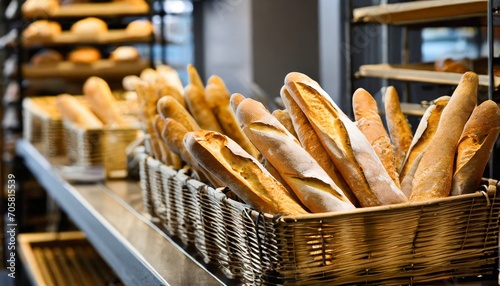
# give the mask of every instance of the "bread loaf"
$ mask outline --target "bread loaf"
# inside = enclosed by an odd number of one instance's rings
[[[74,123],[86,129],[98,129],[103,127],[103,124],[101,122],[84,103],[80,101],[68,94],[62,94],[57,96],[56,101],[57,106],[60,112],[63,119]]]
[[[443,111],[436,132],[425,150],[415,173],[412,185],[411,201],[420,201],[449,196],[451,191],[454,161],[457,146],[465,124],[476,105],[477,100],[478,76],[472,72],[467,72],[462,77],[457,87]]]
[[[67,58],[69,62],[81,64],[90,64],[100,60],[101,58],[101,54],[99,50],[93,47],[87,46],[83,46],[76,48],[70,52],[68,54]]]
[[[216,131],[222,133],[222,129],[214,114],[210,108],[207,102],[204,89],[200,89],[199,86],[192,84],[188,84],[185,88],[185,92],[184,96],[188,109],[190,113],[195,119],[198,124],[202,129]]]
[[[194,132],[190,132],[185,135],[184,144],[191,155],[202,165],[213,173],[218,179],[224,183],[245,202],[260,211],[272,214],[295,215],[299,215],[308,213],[302,207],[286,194],[284,187],[274,178],[269,173],[264,167],[235,142],[228,137],[214,131],[201,130]]]
[[[22,4],[21,9],[24,17],[28,18],[39,17],[45,17],[52,12],[57,10],[61,6],[57,0],[27,0]]]
[[[400,203],[407,202],[407,198],[395,184],[388,174],[379,158],[366,138],[357,127],[332,101],[322,88],[304,78],[305,74],[291,73],[285,77],[285,86],[308,119],[332,160],[363,207]]]
[[[183,95],[184,93],[184,88],[178,73],[176,70],[171,67],[167,65],[160,65],[156,67],[156,71],[157,71],[159,77],[165,80],[166,84],[174,88],[178,91],[178,94]]]
[[[136,47],[130,46],[121,46],[119,47],[118,47],[110,53],[109,59],[116,62],[132,62],[136,61],[140,59],[140,55]]]
[[[489,159],[500,132],[500,109],[496,103],[491,100],[487,100],[475,108],[465,126],[457,147],[456,165],[456,169],[453,176],[452,187],[452,195],[457,195],[471,193],[477,190]]]
[[[248,98],[240,102],[237,108],[236,113],[238,120],[242,125],[242,129],[250,140],[259,150],[264,156],[278,171],[304,205],[312,212],[316,213],[325,212],[351,210],[355,208],[342,191],[314,159],[286,129],[262,104],[252,99]]]
[[[359,203],[356,197],[328,155],[328,153],[315,132],[312,126],[305,115],[286,89],[284,86],[280,92],[281,97],[286,108],[289,112],[293,127],[296,132],[299,141],[303,147],[318,163],[326,172],[335,183],[355,206],[359,206]]]
[[[262,159],[260,153],[243,132],[236,118],[236,116],[230,104],[230,94],[221,78],[217,76],[212,76],[207,80],[206,91],[206,98],[208,106],[210,107],[218,122],[224,134],[228,136],[244,149],[252,156],[258,160]]]
[[[83,90],[84,96],[89,105],[91,109],[105,125],[109,126],[118,127],[125,127],[130,126],[122,117],[117,111],[116,106],[116,100],[113,95],[107,82],[101,78],[93,76],[86,80],[83,86]]]
[[[157,107],[158,113],[164,118],[171,118],[177,121],[183,125],[188,131],[195,131],[201,129],[194,118],[189,113],[178,101],[173,98],[168,96],[164,96],[158,100]]]
[[[402,165],[413,139],[413,133],[406,117],[402,111],[401,108],[398,94],[396,90],[392,85],[386,88],[384,96],[384,102],[385,116],[391,141],[394,147],[395,157],[395,164],[398,174],[403,167]]]
[[[148,20],[143,19],[140,19],[132,21],[127,25],[125,30],[127,34],[129,34],[133,36],[147,36],[152,34],[153,32],[153,27],[152,23]]]
[[[77,34],[81,36],[95,36],[99,34],[106,33],[108,30],[107,23],[102,20],[98,18],[94,17],[88,17],[74,23],[70,28],[70,32]]]
[[[450,97],[448,96],[443,96],[433,101],[435,102],[427,108],[416,130],[405,159],[403,162],[403,167],[400,173],[401,188],[407,197],[411,196],[413,179],[417,168],[424,151],[430,142],[436,131],[444,107],[448,104]]]
[[[200,181],[211,184],[214,188],[224,187],[224,184],[208,171],[197,162],[189,153],[186,148],[183,141],[185,134],[189,132],[184,126],[177,121],[171,118],[165,118],[164,121],[164,127],[162,131],[162,138],[171,151],[175,153],[178,156],[185,162],[194,170]]]
[[[30,64],[35,65],[33,66],[53,65],[57,64],[63,61],[63,58],[62,54],[55,50],[51,49],[46,49],[34,54],[30,60]]]
[[[354,92],[352,100],[354,115],[357,125],[360,130],[365,136],[377,155],[380,159],[387,172],[399,189],[400,187],[399,175],[396,169],[395,156],[393,146],[379,114],[378,110],[377,103],[370,93],[363,89],[359,88]]]
[[[32,39],[42,38],[46,38],[51,39],[49,38],[55,37],[61,34],[62,30],[61,25],[57,22],[45,20],[37,20],[32,23],[24,30],[22,32],[22,37],[27,40]]]
[[[125,90],[130,91],[135,91],[136,87],[136,86],[141,80],[138,76],[134,75],[127,75],[129,76],[125,76],[122,80],[122,85]]]
[[[189,64],[187,67],[187,71],[189,80],[189,84],[193,85],[199,88],[199,89],[203,89],[205,88],[202,80],[196,69],[193,65]]]
[[[292,120],[289,113],[287,109],[277,109],[272,112],[272,114],[294,137],[300,140],[297,133],[294,128]]]

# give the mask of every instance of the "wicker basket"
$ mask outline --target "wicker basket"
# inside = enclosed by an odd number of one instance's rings
[[[167,229],[186,243],[194,244],[206,260],[218,263],[228,277],[240,279],[248,284],[265,285],[350,285],[355,284],[378,285],[390,285],[411,284],[455,278],[495,274],[498,262],[500,200],[496,197],[500,187],[497,181],[487,180],[477,193],[416,203],[366,208],[348,212],[306,215],[295,217],[281,217],[257,212],[246,205],[231,199],[220,190],[216,190],[148,158],[149,163],[142,165],[160,169],[161,179],[149,180],[149,184],[161,183],[163,195],[148,196],[155,200],[159,199],[166,212],[160,219]],[[150,192],[156,187],[151,185],[144,192]],[[140,174],[152,176],[149,170]]]
[[[122,178],[127,176],[127,160],[126,149],[138,136],[138,129],[133,127],[129,128],[113,128],[91,129],[85,129],[70,122],[63,121],[64,131],[64,139],[66,148],[68,163],[71,165],[88,167],[99,166],[104,166],[107,178]]]
[[[48,157],[64,155],[65,149],[62,138],[63,136],[63,127],[61,117],[57,111],[55,99],[54,97],[39,97],[35,98],[25,98],[23,101],[23,138],[34,145],[42,154]]]

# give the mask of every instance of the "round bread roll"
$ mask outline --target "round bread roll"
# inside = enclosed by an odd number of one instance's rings
[[[121,46],[117,48],[110,54],[109,59],[110,59],[117,62],[126,62],[137,61],[140,57],[140,55],[138,51],[135,47],[131,46]]]
[[[75,63],[80,63],[89,64],[97,61],[101,59],[101,55],[98,49],[97,49],[93,47],[89,47],[83,46],[84,47],[79,47],[75,49],[68,54],[68,61]]]
[[[58,1],[56,0],[26,0],[28,1],[24,2],[21,9],[24,16],[30,18],[37,16],[37,17],[46,15],[50,13],[50,11],[52,11],[57,10],[60,6]]]
[[[108,31],[108,29],[107,25],[103,20],[93,17],[88,17],[86,18],[78,21],[71,26],[70,31],[73,33],[83,35],[92,35],[104,33]]]
[[[32,56],[30,63],[33,65],[53,65],[58,63],[62,61],[63,60],[63,56],[58,51],[50,49],[46,50],[43,50],[39,52]]]
[[[29,25],[22,33],[23,38],[27,39],[34,38],[48,38],[56,36],[61,34],[62,29],[60,24],[56,22],[44,20],[37,20]]]
[[[138,36],[145,36],[149,35],[153,32],[153,28],[152,23],[148,20],[134,20],[128,24],[126,28],[126,32],[131,35]]]

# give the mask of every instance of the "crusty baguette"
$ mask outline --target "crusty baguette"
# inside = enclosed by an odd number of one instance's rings
[[[225,185],[209,172],[200,165],[189,153],[184,145],[183,141],[185,134],[189,132],[182,124],[175,120],[171,118],[165,118],[164,121],[164,126],[162,131],[161,136],[165,143],[169,148],[172,151],[191,167],[196,173],[199,180],[205,183],[209,183],[215,188],[222,187]]]
[[[188,131],[192,131],[199,130],[200,127],[194,118],[189,113],[178,101],[171,97],[166,96],[159,99],[157,103],[157,109],[159,114],[164,118],[173,118],[184,126]]]
[[[465,126],[458,144],[456,160],[456,169],[453,177],[452,186],[452,195],[457,195],[471,193],[477,190],[489,159],[500,132],[500,109],[496,103],[491,100],[487,100],[476,107],[473,111]]]
[[[449,196],[452,188],[452,180],[455,154],[457,149],[458,142],[462,133],[464,126],[476,105],[477,100],[478,80],[478,76],[473,72],[467,72],[462,77],[450,100],[443,111],[436,131],[424,153],[415,173],[412,185],[411,201],[422,201],[430,199]]]
[[[332,160],[363,207],[401,203],[407,202],[407,198],[395,184],[388,174],[379,158],[366,138],[352,121],[336,106],[328,95],[319,85],[309,82],[304,74],[290,73],[285,77],[285,86],[309,120]]]
[[[305,115],[286,89],[285,87],[282,87],[280,94],[284,104],[289,113],[293,127],[296,132],[298,140],[304,148],[318,163],[326,172],[335,183],[344,193],[347,197],[355,206],[359,206],[359,203],[356,197],[334,164],[324,146]]]
[[[242,128],[246,135],[265,157],[278,171],[304,205],[313,213],[351,210],[355,207],[328,175],[307,151],[303,148],[295,137],[286,130],[286,129],[261,103],[249,98],[240,102],[236,111],[238,121],[242,124]]]
[[[450,100],[450,96],[442,96],[434,100],[433,104],[427,108],[423,115],[417,128],[404,161],[403,162],[403,167],[400,173],[401,188],[407,197],[411,196],[413,179],[424,150],[429,144],[437,129],[438,124],[443,110]]]
[[[134,75],[127,75],[129,76],[125,76],[122,80],[122,85],[125,90],[130,91],[135,91],[136,87],[136,86],[141,80],[138,76]]]
[[[220,77],[216,76],[212,76],[207,80],[206,91],[206,101],[216,117],[224,134],[230,137],[251,155],[259,161],[262,157],[260,153],[243,132],[236,118],[234,111],[231,106],[230,101],[231,96],[224,83]]]
[[[116,104],[116,100],[113,95],[107,82],[101,78],[93,76],[86,80],[83,86],[83,90],[84,96],[89,105],[91,109],[97,116],[105,125],[112,126],[125,127],[129,125],[122,117],[117,111]]]
[[[194,118],[198,124],[202,129],[216,131],[222,133],[222,129],[215,116],[215,115],[210,108],[207,102],[204,89],[200,89],[197,85],[189,84],[185,88],[185,92],[184,96],[188,109],[190,113]]]
[[[371,94],[367,91],[359,87],[353,94],[352,100],[354,115],[358,127],[366,137],[384,166],[386,170],[399,189],[400,187],[399,175],[396,166],[394,148],[380,116],[378,110],[377,103]]]
[[[384,102],[385,116],[390,138],[394,147],[395,155],[395,164],[398,172],[400,172],[403,166],[402,165],[411,144],[413,137],[412,129],[406,117],[402,111],[398,94],[396,90],[393,86],[386,87],[384,98]]]
[[[72,96],[68,94],[62,94],[57,96],[56,101],[57,106],[60,112],[63,119],[74,123],[84,128],[89,129],[102,128],[103,124],[87,106]]]
[[[230,100],[231,108],[232,108],[235,113],[239,105],[245,98],[244,96],[238,93],[233,93],[230,98]]]
[[[272,112],[272,114],[295,138],[299,139],[298,136],[297,132],[296,132],[293,124],[292,119],[287,109],[277,109]]]
[[[190,64],[188,64],[187,69],[189,84],[193,85],[203,90],[205,88],[202,80],[199,74],[194,66]]]
[[[159,140],[161,144],[159,144],[164,156],[164,160],[162,160],[165,164],[171,166],[173,169],[178,170],[182,168],[182,161],[180,157],[175,153],[171,150],[164,140]],[[154,118],[154,124],[155,134],[158,139],[162,139],[163,131],[165,127],[165,123],[162,117],[157,113]]]
[[[158,72],[158,76],[163,79],[164,79],[166,83],[170,86],[171,86],[177,90],[180,95],[184,94],[184,88],[181,80],[177,71],[171,67],[167,65],[160,65],[156,67],[156,71]]]
[[[285,189],[263,166],[236,143],[228,137],[217,132],[204,130],[187,133],[184,138],[184,144],[191,155],[202,165],[213,173],[219,180],[223,182],[246,203],[260,211],[271,214],[296,215],[306,214],[307,213],[301,206],[288,196]]]

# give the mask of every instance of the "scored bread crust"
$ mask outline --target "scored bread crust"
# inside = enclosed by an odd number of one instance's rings
[[[316,213],[347,210],[351,210],[355,208],[342,191],[314,159],[286,129],[260,102],[247,98],[239,103],[236,113],[238,119],[242,126],[243,131],[264,156],[278,171],[304,205],[311,211]]]
[[[306,214],[307,213],[301,206],[288,196],[284,187],[257,161],[235,142],[226,136],[214,131],[201,130],[194,132],[188,132],[184,138],[184,143],[188,151],[191,155],[195,159],[221,181],[225,183],[228,188],[235,193],[245,202],[260,211],[271,214],[296,215]]]
[[[300,140],[296,131],[291,117],[289,111],[288,113],[288,109],[277,109],[272,112],[272,114],[289,132],[296,138]]]
[[[302,74],[296,77],[297,73],[289,73],[285,79],[285,85],[294,99],[306,115],[334,163],[345,179],[363,207],[401,203],[407,202],[407,198],[395,184],[385,169],[366,138],[357,127],[332,101],[319,85],[310,83]]]
[[[445,108],[444,108],[436,131],[424,153],[417,168],[412,184],[412,192],[410,198],[411,201],[421,201],[449,196],[452,188],[452,180],[455,154],[457,149],[458,142],[463,131],[464,126],[477,103],[478,76],[473,72],[467,72],[462,77],[458,85]]]
[[[334,164],[321,142],[307,118],[285,87],[283,86],[280,92],[283,102],[290,115],[293,127],[296,130],[297,138],[304,148],[318,163],[327,173],[335,183],[344,193],[347,197],[355,206],[359,206],[359,203],[356,197]]]
[[[496,103],[491,100],[487,100],[476,107],[473,111],[470,118],[466,123],[457,148],[456,167],[452,184],[452,195],[457,195],[471,193],[477,190],[483,175],[483,173],[500,132],[500,109]]]
[[[366,137],[388,173],[398,188],[400,188],[399,174],[396,167],[394,147],[393,146],[378,111],[377,103],[371,94],[362,88],[358,88],[354,93],[352,99],[354,115],[357,125],[360,130]]]
[[[388,86],[385,92],[384,99],[385,116],[391,141],[394,147],[395,159],[395,165],[397,169],[397,172],[400,172],[403,166],[403,162],[413,139],[413,133],[410,125],[406,117],[402,111],[398,94],[396,90],[393,86]]]
[[[415,173],[421,158],[422,158],[423,152],[430,142],[436,131],[443,110],[449,101],[450,97],[448,96],[443,96],[434,100],[434,104],[428,107],[424,113],[416,130],[403,164],[400,174],[401,188],[407,197],[410,197],[412,190],[412,184]]]

